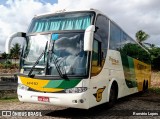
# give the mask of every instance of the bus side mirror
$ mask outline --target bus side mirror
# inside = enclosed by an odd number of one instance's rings
[[[90,25],[85,31],[84,38],[84,51],[92,51],[93,39],[94,35],[95,27],[94,25]]]
[[[12,34],[7,38],[6,42],[5,47],[6,54],[10,54],[10,46],[13,39],[17,37],[24,37],[26,40],[26,33],[21,32],[17,32]]]

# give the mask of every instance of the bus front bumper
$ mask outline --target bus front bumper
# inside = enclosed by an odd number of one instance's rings
[[[21,102],[25,102],[38,103],[52,105],[68,107],[78,108],[85,109],[89,109],[89,103],[88,98],[87,91],[82,93],[44,93],[40,92],[26,91],[21,89],[17,89],[18,98]],[[41,97],[45,99],[46,100],[39,100],[39,97]]]

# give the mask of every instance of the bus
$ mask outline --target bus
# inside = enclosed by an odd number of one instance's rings
[[[88,9],[90,10],[68,11],[64,11],[34,16],[26,33],[20,31],[9,36],[6,42],[6,53],[10,54],[10,49],[12,40],[17,37],[22,37],[25,41],[20,58],[20,72],[18,75],[18,85],[17,89],[18,99],[22,102],[38,103],[52,105],[86,109],[108,102],[112,105],[120,98],[126,96],[136,93],[140,91],[145,91],[149,88],[151,80],[151,74],[150,55],[147,50],[134,40],[113,21],[99,11],[94,9]]]

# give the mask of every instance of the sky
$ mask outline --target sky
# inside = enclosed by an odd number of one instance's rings
[[[135,34],[138,30],[142,30],[146,32],[146,33],[150,35],[149,39],[146,42],[154,44],[157,46],[160,46],[160,9],[159,4],[160,6],[160,0],[0,0],[0,52],[4,52],[5,50],[4,45],[5,47],[5,42],[8,36],[13,33],[18,32],[26,32],[31,20],[34,16],[35,15],[44,13],[53,12],[60,10],[67,9],[65,10],[72,9],[87,9],[92,8],[97,9],[104,13],[107,16],[114,21],[127,33],[133,38],[135,39]]]

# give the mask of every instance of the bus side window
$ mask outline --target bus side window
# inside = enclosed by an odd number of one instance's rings
[[[100,42],[96,40],[94,40],[93,43],[92,59],[92,67],[91,76],[95,76],[96,75],[101,71],[102,67],[102,59],[101,46],[101,42]]]

